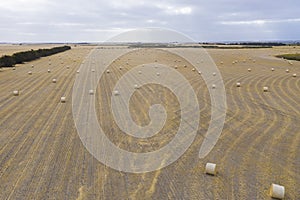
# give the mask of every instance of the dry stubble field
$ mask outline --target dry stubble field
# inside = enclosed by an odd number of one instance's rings
[[[174,137],[180,121],[179,104],[174,95],[166,88],[153,84],[145,85],[135,92],[130,102],[130,110],[132,117],[137,124],[144,125],[149,123],[148,109],[150,105],[159,103],[165,106],[168,114],[167,123],[159,134],[147,140],[130,137],[121,132],[115,123],[109,107],[111,92],[118,79],[127,71],[137,65],[157,61],[173,67],[177,64],[179,72],[189,80],[198,98],[201,111],[198,133],[193,143],[183,156],[171,165],[158,171],[139,174],[125,173],[114,170],[100,163],[83,146],[75,127],[72,112],[72,91],[77,71],[86,57],[94,47],[76,47],[69,51],[17,66],[17,70],[5,69],[0,74],[0,199],[270,199],[268,192],[271,183],[277,183],[286,186],[286,199],[298,199],[300,195],[300,63],[295,61],[291,66],[285,61],[271,56],[277,54],[299,51],[290,47],[283,47],[271,49],[208,50],[222,74],[226,90],[228,108],[226,122],[221,136],[213,150],[205,159],[198,159],[198,153],[210,121],[210,100],[207,88],[200,75],[192,70],[192,66],[185,60],[164,50],[140,49],[129,53],[119,58],[109,66],[111,73],[103,75],[98,85],[96,95],[96,108],[100,124],[110,140],[121,148],[137,152],[144,152],[156,150],[167,144]],[[213,162],[218,164],[218,175],[214,177],[204,174],[205,162]],[[60,103],[60,96],[67,96],[67,103]],[[20,90],[20,96],[12,96],[12,90]],[[263,93],[263,86],[269,86],[269,92]],[[241,88],[236,87],[236,82],[241,82]],[[57,83],[52,83],[53,78],[57,78]],[[32,71],[33,75],[28,75],[27,71]],[[291,77],[295,72],[299,77]],[[284,72],[289,67],[290,73]],[[237,59],[236,65],[231,63]],[[51,69],[51,73],[47,73],[47,69]],[[118,66],[124,66],[121,71]],[[273,66],[275,71],[270,71]],[[248,72],[249,67],[252,71]]]

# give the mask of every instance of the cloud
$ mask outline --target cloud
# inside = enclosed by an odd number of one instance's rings
[[[0,13],[0,22],[2,31],[0,40],[5,42],[26,40],[51,42],[53,40],[62,42],[67,41],[86,41],[95,42],[104,41],[113,35],[122,31],[131,30],[136,28],[153,27],[159,27],[177,30],[186,34],[199,41],[240,40],[283,39],[299,39],[300,32],[299,19],[299,14],[300,1],[296,0],[287,0],[284,2],[267,0],[263,1],[259,0],[246,0],[242,1],[238,0],[188,0],[184,1],[176,0],[99,0],[66,0],[62,1],[56,0],[11,0],[1,2]],[[36,37],[31,37],[17,33],[34,33]]]
[[[224,21],[220,22],[221,24],[226,25],[263,25],[269,23],[285,23],[296,22],[300,22],[300,18],[296,18],[294,19],[288,19],[272,20],[254,20],[238,21]]]
[[[159,4],[156,6],[164,11],[162,12],[164,12],[170,15],[190,15],[192,12],[192,7],[188,6],[175,6],[163,4]]]

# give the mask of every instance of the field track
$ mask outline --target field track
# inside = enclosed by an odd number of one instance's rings
[[[272,57],[271,55],[293,52],[299,50],[288,47],[282,48],[251,50],[208,50],[221,72],[226,90],[228,108],[225,126],[217,144],[205,159],[198,159],[199,150],[209,124],[211,104],[208,91],[202,78],[187,61],[165,50],[147,49],[138,49],[122,56],[109,66],[110,73],[105,73],[100,79],[96,92],[96,112],[100,124],[109,139],[116,145],[124,149],[137,152],[147,152],[161,148],[173,138],[180,122],[180,107],[177,99],[167,88],[154,84],[145,85],[135,92],[130,102],[130,112],[134,121],[141,125],[147,125],[149,121],[148,109],[153,104],[162,104],[166,109],[168,115],[166,125],[157,135],[148,139],[138,139],[124,134],[115,123],[109,106],[111,102],[111,94],[115,85],[122,75],[137,65],[158,61],[172,67],[178,65],[178,70],[190,83],[198,98],[201,116],[197,135],[193,143],[183,156],[171,165],[158,171],[138,174],[119,172],[104,165],[95,159],[84,147],[77,133],[72,114],[72,94],[76,73],[83,62],[88,65],[94,65],[101,62],[101,57],[89,57],[92,50],[101,52],[101,48],[87,47],[74,47],[72,50],[20,65],[14,70],[6,68],[0,74],[0,199],[238,199],[271,199],[267,193],[272,182],[286,186],[286,199],[300,199],[300,62],[293,61],[293,65],[289,65],[286,61]],[[213,162],[218,164],[218,175],[214,177],[204,174],[205,162]],[[12,96],[12,90],[20,90],[20,96]],[[66,103],[60,103],[60,96],[66,96]],[[269,92],[263,92],[263,86],[269,86]],[[241,82],[241,88],[236,87],[236,82]],[[53,78],[57,78],[57,83],[52,83]],[[32,71],[33,75],[28,75],[27,71]],[[47,73],[47,69],[51,69],[51,73]],[[290,73],[284,72],[288,68]],[[292,77],[295,72],[298,76]],[[275,71],[270,71],[273,66]],[[248,72],[249,67],[252,71]],[[182,86],[179,82],[178,87]]]

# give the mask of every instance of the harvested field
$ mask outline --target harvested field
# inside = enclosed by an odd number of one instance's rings
[[[10,44],[12,45],[4,44],[0,44],[0,57],[6,55],[11,55],[18,52],[24,51],[28,51],[32,49],[34,50],[43,49],[52,48],[58,46],[62,46],[58,44],[38,44],[24,45]]]
[[[300,49],[289,47],[278,47],[270,49],[243,49],[235,50],[213,49],[207,50],[217,65],[224,81],[228,106],[226,120],[222,134],[213,150],[203,159],[198,158],[199,150],[209,124],[211,113],[211,104],[207,86],[197,71],[193,71],[193,66],[179,56],[164,49],[138,49],[122,56],[109,65],[109,73],[104,73],[94,91],[98,121],[109,139],[120,148],[135,152],[148,152],[159,149],[172,140],[180,124],[179,102],[169,89],[156,84],[150,84],[139,87],[130,100],[130,114],[137,124],[145,126],[151,121],[148,112],[150,105],[161,104],[165,107],[167,114],[166,124],[158,134],[147,139],[139,139],[124,134],[115,123],[110,107],[112,94],[116,83],[126,72],[138,65],[156,61],[173,67],[177,65],[179,72],[190,82],[199,102],[200,114],[199,127],[194,141],[187,151],[174,163],[160,170],[139,174],[120,172],[106,166],[95,159],[84,147],[77,132],[72,113],[72,93],[77,71],[83,64],[96,71],[104,67],[100,57],[102,51],[117,51],[113,49],[106,49],[78,46],[68,51],[17,66],[15,71],[6,67],[0,74],[0,199],[238,199],[270,199],[268,192],[272,182],[285,186],[287,199],[296,199],[300,197],[300,77],[292,74],[300,74],[300,62],[296,61],[291,65],[286,61],[272,56],[285,53],[294,53]],[[218,173],[215,177],[204,174],[206,162],[217,163]],[[4,48],[0,53],[8,55],[12,53]],[[17,97],[11,93],[16,89],[21,93]],[[66,103],[59,102],[62,96],[66,97]],[[266,85],[270,92],[262,92]],[[32,71],[32,76],[27,75],[27,71]],[[241,87],[236,86],[237,81],[241,83]],[[58,81],[52,84],[54,77]],[[287,68],[291,73],[285,73]],[[195,113],[191,113],[191,120]],[[51,68],[51,73],[46,72]]]

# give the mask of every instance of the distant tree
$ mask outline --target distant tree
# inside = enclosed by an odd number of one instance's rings
[[[56,47],[49,49],[41,49],[35,50],[31,49],[30,51],[19,52],[15,53],[11,56],[7,56],[7,55],[1,57],[0,60],[0,67],[11,67],[15,65],[15,64],[19,64],[30,61],[35,60],[41,57],[45,57],[71,49],[71,47],[69,46],[64,46],[60,47]]]

